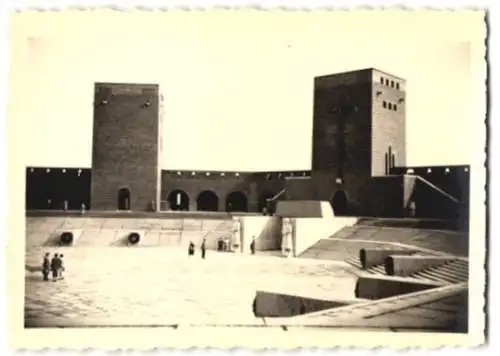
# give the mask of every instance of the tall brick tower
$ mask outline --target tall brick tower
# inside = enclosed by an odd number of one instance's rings
[[[358,206],[362,204],[364,194],[369,194],[363,189],[371,178],[388,174],[391,167],[405,165],[406,158],[405,119],[405,80],[372,68],[351,72],[315,77],[313,135],[312,174],[317,186],[317,198],[332,201],[332,205],[342,206],[338,211],[345,210],[347,205]]]
[[[92,167],[91,202],[91,210],[127,210],[144,211],[158,208],[160,199],[160,188],[161,170],[160,166],[161,146],[161,130],[162,122],[160,113],[161,107],[159,86],[154,84],[135,84],[95,83]]]

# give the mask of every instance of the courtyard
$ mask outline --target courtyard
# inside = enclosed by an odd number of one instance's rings
[[[85,247],[49,248],[34,247],[27,250],[26,265],[39,267],[45,252],[64,254],[65,268],[64,279],[55,282],[42,280],[41,273],[26,272],[25,295],[25,327],[32,327],[173,326],[180,325],[216,326],[233,325],[243,326],[263,325],[262,319],[253,316],[252,305],[257,290],[269,291],[321,298],[333,298],[339,300],[353,300],[356,277],[354,268],[342,262],[277,257],[269,254],[252,255],[207,251],[207,258],[202,260],[198,250],[193,258],[187,257],[187,248],[165,247]]]

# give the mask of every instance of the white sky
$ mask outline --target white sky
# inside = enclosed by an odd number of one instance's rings
[[[17,14],[13,24],[13,65],[11,73],[11,124],[24,132],[22,155],[25,165],[80,167],[91,167],[93,82],[159,82],[165,98],[165,117],[163,169],[288,170],[310,168],[313,103],[313,76],[373,67],[407,79],[407,165],[469,164],[484,144],[484,115],[477,110],[478,101],[473,94],[478,87],[478,65],[482,65],[483,25],[481,14],[450,12],[425,13],[407,12],[325,12],[306,16],[298,12],[276,14],[261,11],[197,13],[121,13],[105,11],[99,13],[49,14]]]

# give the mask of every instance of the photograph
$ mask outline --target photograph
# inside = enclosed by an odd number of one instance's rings
[[[476,335],[484,332],[485,253],[486,115],[485,11],[416,11],[394,10],[310,11],[120,11],[107,10],[21,11],[10,15],[11,56],[8,129],[10,203],[13,253],[24,266],[22,273],[9,274],[9,284],[16,285],[23,311],[22,324],[24,331],[115,328],[224,328],[319,329],[330,332],[378,333],[378,342],[396,333]],[[55,340],[45,339],[46,348]]]

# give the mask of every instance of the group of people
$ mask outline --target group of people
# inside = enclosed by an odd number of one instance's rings
[[[50,281],[49,277],[52,271],[52,281],[56,281],[64,278],[62,273],[65,271],[63,260],[64,255],[55,253],[51,259],[50,257],[50,253],[46,253],[43,260],[42,267],[43,281]]]
[[[201,244],[201,258],[205,260],[206,252],[206,239],[204,238]],[[195,244],[191,241],[190,241],[188,249],[188,256],[193,256],[195,253]],[[251,253],[253,256],[256,252],[256,246],[255,235],[252,239],[250,246]]]
[[[206,253],[206,239],[204,238],[201,244],[201,255],[202,259],[205,259]],[[191,241],[190,241],[188,249],[188,256],[193,256],[195,252],[195,246],[193,242]]]

